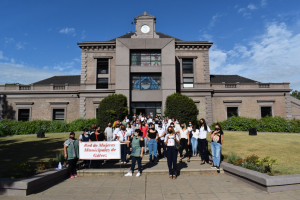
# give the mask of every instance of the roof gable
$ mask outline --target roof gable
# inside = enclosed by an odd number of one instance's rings
[[[70,75],[68,76],[55,76],[36,82],[32,84],[37,85],[48,85],[52,84],[63,85],[67,83],[67,84],[72,85],[80,85],[80,75]]]
[[[250,79],[237,75],[210,75],[210,82],[213,83],[223,83],[221,82],[230,83],[237,83],[235,82],[244,83],[254,83],[259,82],[251,79]]]

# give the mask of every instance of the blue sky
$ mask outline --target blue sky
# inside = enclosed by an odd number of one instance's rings
[[[34,0],[0,0],[0,11],[0,84],[11,83],[20,83],[27,84],[56,75],[73,75],[80,74],[80,51],[76,42],[89,41],[103,41],[112,39],[134,30],[134,25],[130,25],[134,18],[145,11],[157,17],[156,31],[171,35],[183,40],[203,40],[215,43],[210,50],[210,66],[211,74],[236,74],[264,82],[291,82],[290,88],[300,90],[300,81],[299,77],[300,71],[300,0],[230,0],[192,1],[188,0],[182,1],[173,0],[169,1],[163,0],[157,1],[133,0],[129,1],[63,0]]]

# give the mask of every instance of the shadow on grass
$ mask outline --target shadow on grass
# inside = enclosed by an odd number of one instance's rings
[[[7,172],[12,170],[13,165],[25,162],[31,163],[35,163],[39,162],[43,160],[47,162],[49,158],[55,158],[57,153],[63,150],[63,146],[64,140],[60,138],[56,139],[57,138],[44,138],[40,139],[38,138],[34,139],[30,138],[30,141],[23,141],[19,139],[12,139],[4,140],[0,141],[0,177],[7,177]],[[28,139],[24,137],[24,140]]]

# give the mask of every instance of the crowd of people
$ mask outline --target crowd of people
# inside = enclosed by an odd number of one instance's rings
[[[132,176],[135,166],[136,161],[138,165],[138,172],[135,176],[141,176],[142,169],[141,165],[142,157],[148,155],[149,161],[156,163],[162,158],[167,158],[167,163],[169,170],[169,178],[172,179],[176,178],[177,158],[179,154],[179,163],[183,158],[187,158],[187,162],[190,162],[191,157],[195,157],[199,154],[201,158],[201,166],[206,163],[219,170],[220,165],[221,149],[223,142],[224,134],[220,125],[216,124],[212,132],[204,119],[200,118],[200,126],[191,122],[185,123],[177,119],[157,116],[153,118],[140,113],[137,117],[136,113],[132,117],[127,117],[123,120],[118,120],[112,123],[110,121],[103,132],[97,124],[93,124],[90,130],[84,129],[82,134],[79,137],[79,142],[96,141],[119,141],[121,144],[121,164],[127,164],[127,155],[130,155],[132,160],[131,169],[125,176]],[[69,139],[65,140],[64,147],[65,157],[69,162],[69,172],[71,178],[77,177],[76,170],[74,166],[78,159],[78,142],[75,138],[75,133],[72,132]],[[86,165],[93,168],[98,168],[101,164],[101,160],[94,160],[90,162],[85,160]],[[211,141],[212,162],[209,158],[207,138],[208,134]]]

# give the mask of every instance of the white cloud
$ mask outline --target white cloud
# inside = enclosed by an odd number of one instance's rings
[[[4,58],[3,53],[4,52],[0,51],[0,59],[4,59],[5,57]]]
[[[300,53],[300,33],[295,34],[290,30],[288,28],[285,23],[278,23],[274,22],[266,26],[264,34],[254,38],[248,45],[237,44],[232,50],[226,51],[217,48],[217,47],[210,49],[210,58],[211,74],[238,74],[262,82],[291,82],[291,88],[300,90],[300,84],[299,79],[300,69],[299,65],[300,61],[299,51]]]
[[[203,38],[208,41],[211,41],[213,36],[205,33],[202,35],[202,39]]]
[[[6,38],[5,36],[5,45],[6,47],[15,42],[16,41],[12,38]]]
[[[81,39],[85,39],[86,37],[84,29],[82,32]]]
[[[16,45],[16,47],[18,50],[23,49],[25,49],[24,45],[20,42],[19,41]]]
[[[253,10],[257,9],[257,7],[255,5],[251,4],[250,3],[247,7],[248,9]]]
[[[245,8],[241,8],[236,12],[241,13],[239,12],[244,12],[245,10]]]
[[[218,13],[214,15],[211,20],[208,28],[213,28],[211,27],[215,26],[216,21],[217,23],[218,18],[222,17],[222,14],[218,14]]]
[[[261,5],[263,7],[267,5],[267,0],[261,0],[260,6]]]
[[[69,34],[75,36],[76,36],[76,33],[74,28],[70,28],[66,27],[68,28],[64,28],[59,31],[59,33],[65,34]]]
[[[29,66],[22,64],[11,63],[13,62],[9,63],[0,63],[0,67],[1,75],[0,84],[11,83],[15,83],[15,82],[23,84],[28,84],[32,83],[57,75],[73,75],[80,74],[80,70],[73,69],[63,72],[51,69],[50,71],[48,67],[38,68]]]

